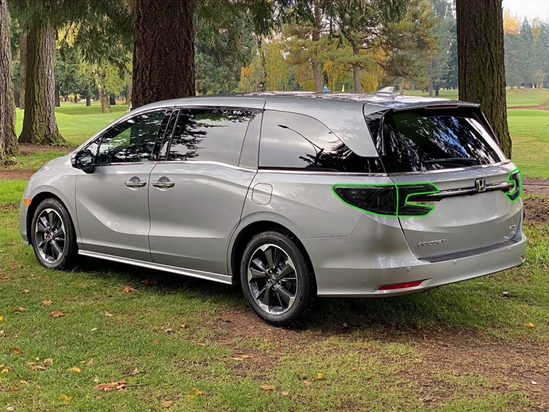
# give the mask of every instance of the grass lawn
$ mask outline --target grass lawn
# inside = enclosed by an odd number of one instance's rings
[[[273,328],[260,321],[245,304],[239,288],[91,259],[82,259],[77,269],[69,272],[49,271],[38,264],[30,247],[24,245],[18,233],[18,206],[26,180],[0,180],[0,401],[0,411],[145,411],[358,411],[540,411],[549,408],[549,225],[528,220],[525,229],[529,238],[528,259],[524,266],[493,275],[428,291],[421,294],[383,299],[321,299],[311,317],[292,329]],[[549,176],[547,157],[546,111],[511,110],[509,118],[515,146],[515,161],[529,175]],[[124,111],[102,116],[97,107],[86,108],[82,105],[64,104],[57,113],[60,130],[73,146],[79,144]],[[20,157],[24,165],[37,161],[38,154]]]
[[[513,151],[512,159],[514,163],[521,168],[525,176],[549,179],[549,110],[537,110],[513,109],[508,111],[508,121],[510,133],[512,137]]]
[[[521,88],[519,89],[516,88],[512,89],[507,89],[507,107],[526,106],[533,106],[540,105],[548,99],[549,99],[549,89],[535,89]],[[440,98],[458,99],[458,90],[440,90]],[[428,93],[418,90],[406,90],[405,95],[424,96],[428,96]]]
[[[128,105],[119,104],[111,106],[112,112],[107,114],[101,114],[101,107],[99,103],[93,103],[90,107],[86,107],[83,103],[62,103],[61,107],[56,108],[56,117],[59,129],[62,135],[71,146],[78,146],[102,128],[114,120],[126,113],[128,109]],[[16,109],[16,132],[19,136],[22,126],[24,110]]]

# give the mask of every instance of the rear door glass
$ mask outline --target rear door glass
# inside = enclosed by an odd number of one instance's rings
[[[424,171],[466,167],[498,163],[506,159],[494,140],[490,131],[484,121],[471,108],[460,108],[458,109],[422,109],[390,113],[384,118],[381,138],[377,142],[379,152],[387,172],[393,173]]]
[[[173,132],[173,136],[171,140],[162,151],[161,158],[171,161],[211,161],[233,165],[238,165],[244,138],[250,121],[254,115],[252,111],[241,109],[208,108],[206,109],[198,108],[181,110]]]

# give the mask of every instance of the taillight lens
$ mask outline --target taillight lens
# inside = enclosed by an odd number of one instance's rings
[[[428,215],[433,209],[437,201],[421,202],[421,196],[436,193],[440,190],[432,183],[413,183],[411,184],[367,185],[334,185],[333,190],[340,199],[352,206],[373,214],[394,217],[418,217]]]
[[[515,201],[521,197],[522,191],[522,178],[520,169],[515,169],[509,174],[508,181],[513,183],[514,185],[513,189],[506,193],[506,195],[511,201]]]

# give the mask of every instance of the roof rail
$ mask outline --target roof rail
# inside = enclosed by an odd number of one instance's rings
[[[394,89],[396,88],[392,87],[385,87],[376,92],[376,96],[385,97],[389,97],[394,98],[395,96]]]

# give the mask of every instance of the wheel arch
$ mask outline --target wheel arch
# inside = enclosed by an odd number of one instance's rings
[[[75,232],[76,230],[76,222],[74,217],[71,212],[71,210],[63,200],[63,199],[56,195],[54,192],[45,191],[37,194],[33,197],[30,206],[28,207],[25,222],[27,235],[28,233],[29,242],[30,244],[30,233],[34,214],[39,205],[46,199],[54,199],[60,202],[67,210],[72,221]]]
[[[233,283],[238,283],[239,281],[240,264],[246,246],[255,235],[268,231],[275,231],[280,232],[292,238],[301,250],[305,258],[312,269],[314,274],[314,268],[308,252],[298,236],[285,226],[276,222],[265,220],[261,220],[249,224],[239,232],[232,246],[230,265],[231,274]],[[315,280],[314,284],[316,285],[316,275],[314,275]]]

